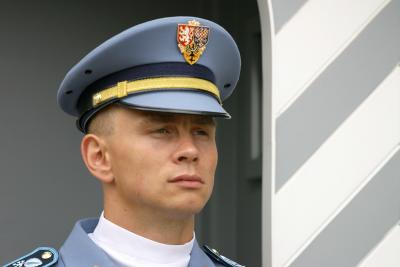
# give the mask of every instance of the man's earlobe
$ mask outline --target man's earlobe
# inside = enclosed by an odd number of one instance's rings
[[[112,171],[111,164],[105,141],[101,138],[93,134],[88,134],[83,137],[81,144],[81,154],[84,162],[90,173],[102,182],[107,183],[113,182],[114,178]]]

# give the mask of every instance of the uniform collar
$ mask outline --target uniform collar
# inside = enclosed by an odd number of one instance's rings
[[[105,253],[89,238],[88,234],[93,232],[98,222],[98,218],[87,219],[78,221],[75,225],[71,233],[63,245],[60,250],[60,259],[62,260],[66,267],[85,267],[104,266],[117,267]]]
[[[88,234],[93,232],[98,223],[98,218],[93,218],[91,219],[86,219],[78,221],[75,225],[71,233],[60,250],[60,258],[67,267],[90,267],[99,266],[118,267],[111,260],[104,251],[100,248],[89,238]],[[188,267],[215,267],[215,265],[207,256],[199,246],[196,240],[194,242],[190,260]]]
[[[211,260],[199,246],[196,240],[195,241],[193,245],[193,248],[191,252],[191,257],[189,262],[188,267],[216,267],[212,260]]]

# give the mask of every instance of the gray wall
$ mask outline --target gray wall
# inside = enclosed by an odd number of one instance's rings
[[[265,199],[271,199],[274,218],[274,238],[267,236],[266,240],[271,246],[267,248],[274,257],[265,258],[265,266],[315,267],[339,266],[344,267],[358,266],[368,256],[370,266],[399,266],[397,257],[389,258],[391,251],[399,251],[387,241],[399,224],[400,216],[399,174],[400,170],[398,97],[393,98],[394,93],[379,100],[378,95],[387,93],[388,88],[394,88],[394,70],[400,61],[400,0],[387,1],[364,16],[365,24],[345,39],[334,32],[341,28],[334,24],[339,16],[330,16],[331,22],[321,18],[327,13],[341,11],[344,19],[348,10],[355,19],[363,13],[356,4],[346,6],[347,10],[334,2],[326,9],[320,8],[314,17],[300,11],[307,0],[271,0],[275,30],[280,42],[275,43],[277,50],[289,52],[287,41],[301,38],[317,44],[321,36],[315,31],[311,40],[306,32],[314,32],[312,27],[306,27],[311,19],[320,30],[331,33],[329,40],[336,47],[330,51],[320,42],[319,56],[323,50],[327,61],[317,65],[312,56],[306,59],[290,57],[293,68],[282,69],[279,65],[287,63],[283,56],[273,62],[284,61],[272,66],[289,76],[307,65],[316,64],[306,83],[290,89],[293,93],[283,111],[280,106],[272,112],[279,115],[273,118],[276,126],[273,139],[276,173],[274,179],[275,187],[272,194],[266,192]],[[305,47],[301,39],[298,45],[294,40],[290,45],[290,50],[309,55],[313,52]],[[287,90],[278,77],[272,92],[278,95],[280,90]],[[350,29],[355,23],[350,19],[346,25]],[[295,20],[290,19],[299,11]],[[397,101],[389,101],[390,96]],[[368,123],[359,123],[363,120]],[[297,25],[294,30],[293,23]]]
[[[217,21],[229,30],[239,42],[239,47],[245,42],[243,22],[257,17],[256,1],[245,3],[232,1],[200,1],[195,2],[152,0],[141,1],[0,1],[0,79],[2,98],[0,108],[0,119],[2,127],[0,142],[1,183],[0,190],[0,264],[4,264],[39,246],[45,245],[59,248],[77,219],[98,215],[102,209],[102,198],[99,184],[89,174],[81,161],[79,147],[81,135],[74,127],[75,119],[61,112],[56,103],[56,91],[66,72],[84,55],[104,40],[133,25],[154,18],[177,15],[189,15],[200,16]],[[238,100],[248,94],[245,84],[241,81],[236,92],[226,105],[234,117],[233,121],[219,121],[220,160],[214,196],[198,220],[198,239],[214,246],[224,254],[250,266],[259,266],[261,254],[260,243],[260,220],[261,195],[260,178],[246,180],[244,176],[248,167],[240,164],[247,154],[243,154],[247,143],[239,142],[239,138],[250,138],[245,123],[249,119],[245,115],[250,103],[244,105]]]

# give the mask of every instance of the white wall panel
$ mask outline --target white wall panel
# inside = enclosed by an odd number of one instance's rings
[[[274,90],[273,109],[276,117],[286,109],[307,87],[336,57],[379,12],[390,0],[337,0],[333,1],[329,0],[308,0],[304,5],[284,26],[276,35],[276,47],[275,51],[276,59],[274,79],[276,83]]]
[[[386,236],[376,247],[358,266],[359,267],[400,267],[400,226],[396,225]]]
[[[298,170],[287,184],[275,195],[273,211],[274,231],[273,243],[275,250],[274,266],[287,266],[319,232],[351,199],[374,174],[396,150],[400,141],[400,124],[395,122],[400,122],[400,68],[396,67],[393,71],[368,98],[338,129],[302,167]]]

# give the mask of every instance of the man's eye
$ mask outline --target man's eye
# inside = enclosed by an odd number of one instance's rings
[[[195,136],[196,135],[208,136],[209,135],[207,131],[203,130],[196,130],[195,132]]]
[[[171,132],[167,129],[165,128],[159,128],[161,129],[157,129],[155,132],[155,133],[162,134],[168,134]]]

